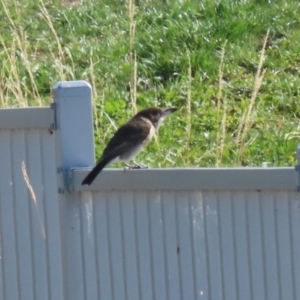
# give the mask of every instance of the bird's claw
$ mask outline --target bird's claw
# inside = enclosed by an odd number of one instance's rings
[[[134,165],[136,166],[132,166],[131,169],[148,169],[149,167],[142,165]]]
[[[148,167],[142,164],[135,161],[133,161],[133,162],[136,167],[136,169],[143,168],[148,168]]]
[[[150,167],[137,165],[131,166],[129,166],[128,165],[124,167],[124,171],[129,170],[145,169],[147,169]]]

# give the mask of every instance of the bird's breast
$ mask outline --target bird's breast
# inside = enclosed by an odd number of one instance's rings
[[[149,133],[147,137],[143,142],[144,145],[145,143],[145,146],[149,143],[155,134],[156,131],[154,126],[151,124],[150,125],[150,129]]]
[[[155,129],[152,123],[148,134],[146,138],[138,144],[133,147],[125,153],[119,156],[119,159],[123,161],[129,161],[134,159],[136,155],[138,155],[148,144],[151,140],[155,134]]]

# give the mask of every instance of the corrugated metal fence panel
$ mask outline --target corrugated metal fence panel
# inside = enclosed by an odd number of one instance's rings
[[[75,229],[79,234],[76,241],[69,239],[69,252],[73,257],[69,264],[69,287],[72,291],[69,299],[114,299],[123,300],[181,299],[274,300],[300,300],[300,196],[298,192],[288,191],[184,191],[142,192],[100,192],[96,193],[84,192],[74,198],[74,210],[72,214],[78,218],[77,228],[71,227],[70,231]],[[84,282],[83,286],[78,286],[78,282]]]
[[[55,171],[56,167],[56,161],[53,135],[49,134],[48,129],[0,130],[0,257],[0,298],[5,300],[30,299],[64,299],[63,292],[63,281],[61,255],[59,208],[57,198],[57,191]]]
[[[0,133],[0,300],[193,300],[300,300],[300,193],[295,191],[298,183],[297,173],[291,168],[265,169],[203,169],[149,170],[134,172],[105,171],[95,182],[94,186],[82,188],[81,181],[88,171],[81,168],[93,165],[94,159],[93,145],[91,88],[85,81],[57,83],[53,90],[55,111],[49,108],[19,109],[1,110]],[[54,129],[53,135],[48,132],[49,126]],[[300,161],[300,147],[297,155]]]

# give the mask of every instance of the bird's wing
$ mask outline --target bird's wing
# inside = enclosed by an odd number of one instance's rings
[[[133,147],[141,143],[146,140],[149,134],[151,129],[151,125],[145,122],[137,122],[139,121],[132,122],[131,120],[119,128],[115,134],[109,142],[103,152],[102,158],[108,155],[112,157],[116,157],[125,152],[129,150]]]

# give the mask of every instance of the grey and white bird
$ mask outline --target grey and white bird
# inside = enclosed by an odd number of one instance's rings
[[[151,107],[140,111],[135,115],[126,123],[119,128],[109,142],[104,150],[102,155],[95,166],[82,182],[82,185],[90,185],[106,165],[120,161],[124,162],[131,161],[146,147],[153,137],[160,126],[165,117],[171,113],[175,112],[178,108],[169,108],[163,109],[155,107]]]

